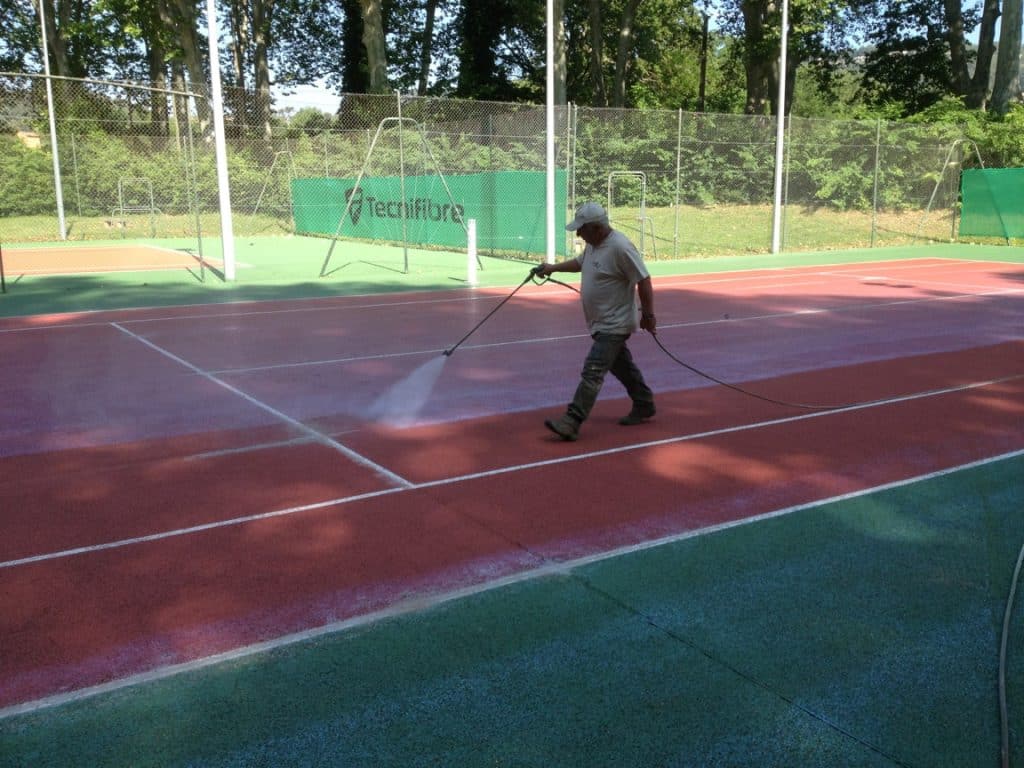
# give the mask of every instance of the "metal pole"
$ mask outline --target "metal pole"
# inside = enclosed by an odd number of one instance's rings
[[[405,183],[404,131],[403,126],[401,94],[396,88],[397,115],[398,121],[400,166],[400,192],[402,216],[402,234],[404,265],[404,273],[409,273],[408,246],[408,230]]]
[[[235,278],[235,251],[226,148],[218,46],[218,30],[216,12],[216,0],[207,0],[206,4],[207,12],[211,82],[211,106],[214,123],[215,153],[216,159],[224,268],[224,279],[232,282]]]
[[[44,7],[47,0],[39,0],[39,10],[42,39],[42,55],[44,67],[46,93],[54,176],[55,190],[60,240],[66,240],[66,225],[59,155],[50,71]]]
[[[679,108],[677,120],[676,174],[674,209],[673,258],[679,258],[680,230],[680,204],[681,182],[681,142],[683,111]]]
[[[771,251],[774,255],[780,252],[781,231],[781,220],[783,169],[784,163],[786,86],[788,31],[788,0],[783,0],[782,9],[780,58],[779,59],[776,144],[775,167],[775,191]]]
[[[555,183],[554,108],[554,35],[555,23],[553,5],[553,0],[546,0],[546,108],[545,113],[546,133],[546,263],[555,263]]]
[[[706,87],[707,65],[709,34],[709,16],[706,11],[702,11],[702,31],[700,61],[699,91],[697,111],[701,113],[705,112],[706,104]]]
[[[876,122],[876,138],[873,187],[873,202],[870,241],[870,247],[874,248],[876,239],[877,227],[878,201],[880,160],[881,119],[879,117]]]

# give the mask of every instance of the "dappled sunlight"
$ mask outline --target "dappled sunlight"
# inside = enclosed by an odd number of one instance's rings
[[[971,396],[971,401],[983,408],[1004,414],[1008,417],[1020,419],[1024,417],[1024,400],[1015,397],[1020,388],[1014,388],[1012,382],[994,384],[984,390],[980,390]],[[1020,426],[1024,429],[1024,421]],[[1024,371],[1020,374],[1024,378]]]
[[[892,542],[903,545],[934,545],[955,546],[968,540],[975,533],[967,528],[959,532],[950,528],[949,523],[941,523],[933,518],[918,516],[901,504],[892,502],[891,497],[883,493],[864,498],[858,502],[856,514],[833,515],[835,524],[859,536],[875,540]]]
[[[815,473],[828,465],[822,458],[806,453],[789,453],[782,448],[774,455],[759,456],[753,455],[745,457],[741,462],[737,462],[735,455],[729,447],[699,440],[676,442],[666,445],[655,446],[646,450],[643,465],[650,474],[683,484],[704,482],[710,474],[732,478],[739,483],[751,482],[765,485]]]
[[[390,303],[378,297],[331,298],[328,306],[294,303],[225,308],[223,321],[210,308],[78,316],[58,333],[38,329],[52,320],[34,318],[1,327],[0,350],[11,365],[36,377],[27,391],[13,376],[0,385],[8,403],[28,392],[39,406],[0,431],[3,561],[46,555],[42,562],[5,568],[5,594],[27,602],[6,614],[19,636],[14,665],[66,689],[435,596],[532,568],[791,510],[1024,449],[1022,381],[956,389],[1021,374],[1020,298],[982,294],[1018,284],[977,269],[958,290],[940,259],[762,271],[669,278],[658,294],[659,338],[684,359],[743,387],[788,401],[846,403],[901,398],[844,412],[817,413],[759,400],[709,383],[674,364],[641,333],[630,344],[656,393],[659,413],[648,423],[624,429],[616,423],[630,403],[611,379],[576,443],[557,441],[542,422],[565,409],[588,345],[576,298],[542,287],[525,291],[437,370],[435,382],[398,394],[401,406],[423,395],[409,426],[387,424],[370,410],[375,400],[426,362],[439,367],[438,349],[457,340],[508,292],[419,294]],[[847,541],[934,548],[969,540],[969,530],[920,517],[879,494],[826,524]],[[311,285],[312,295],[329,295],[336,287]],[[95,548],[72,557],[63,552],[76,547]],[[271,287],[244,295],[271,298]]]

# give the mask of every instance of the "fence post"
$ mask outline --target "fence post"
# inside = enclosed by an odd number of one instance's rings
[[[875,244],[877,227],[878,199],[879,177],[880,151],[881,123],[881,118],[877,118],[876,123],[876,137],[874,171],[873,192],[872,219],[871,224],[870,247],[874,248]]]
[[[478,285],[477,274],[477,224],[476,219],[467,219],[467,281],[470,286],[474,287]]]
[[[679,259],[680,221],[680,203],[681,181],[681,158],[682,120],[683,112],[681,108],[677,112],[677,136],[676,159],[676,178],[674,204],[673,259]]]

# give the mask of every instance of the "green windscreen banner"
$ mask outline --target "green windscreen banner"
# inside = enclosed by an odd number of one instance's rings
[[[294,179],[291,183],[295,230],[299,234],[337,235],[341,237],[465,248],[467,244],[464,222],[474,218],[477,223],[477,248],[482,254],[491,251],[542,254],[546,251],[545,173],[532,171],[501,171],[440,177],[436,175],[397,177],[364,177],[356,188],[356,179],[322,178]],[[566,171],[556,171],[556,232],[563,233],[566,222]],[[566,237],[556,238],[557,252],[564,254]]]
[[[961,174],[962,211],[959,231],[959,235],[1002,237],[1007,239],[1024,237],[1024,168],[1002,168],[998,169],[966,169]]]

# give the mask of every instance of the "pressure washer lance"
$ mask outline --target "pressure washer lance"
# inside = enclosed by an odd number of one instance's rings
[[[547,279],[535,280],[540,277],[543,269],[543,265],[538,265],[530,269],[527,276],[519,286],[518,286],[507,296],[461,339],[449,349],[444,351],[443,355],[448,357],[487,321],[524,286],[532,280],[537,284],[541,284]]]

